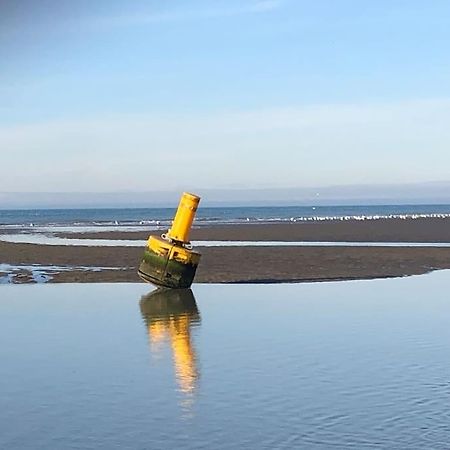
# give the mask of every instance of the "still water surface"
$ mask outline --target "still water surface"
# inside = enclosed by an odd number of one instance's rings
[[[376,448],[439,449],[450,448],[450,272],[439,272],[425,276],[391,280],[285,285],[194,285],[193,292],[151,293],[148,284],[130,284],[1,286],[0,291],[0,449],[169,449]]]

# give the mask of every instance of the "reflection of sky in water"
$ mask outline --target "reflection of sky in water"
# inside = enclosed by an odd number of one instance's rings
[[[148,284],[95,284],[0,286],[0,393],[0,448],[103,448],[107,449],[140,448],[230,449],[241,448],[446,448],[450,438],[450,359],[449,297],[450,270],[423,276],[384,280],[278,285],[194,285],[195,300],[149,293]]]
[[[109,267],[89,266],[75,266],[77,265],[67,266],[50,265],[32,264],[28,265],[24,264],[15,265],[3,263],[0,263],[0,284],[7,284],[16,282],[16,277],[28,273],[30,280],[36,283],[46,283],[52,280],[55,275],[64,272],[78,271],[87,272],[98,272],[106,270],[127,270],[128,268]]]
[[[326,246],[363,247],[450,247],[450,243],[432,243],[428,242],[424,243],[410,242],[330,242],[308,241],[203,241],[192,241],[192,245],[196,247],[262,246],[273,246],[277,247],[284,246]],[[64,238],[42,234],[11,234],[9,235],[0,235],[0,241],[16,243],[23,243],[53,245],[84,246],[91,246],[110,247],[114,246],[121,247],[144,247],[147,241],[135,240],[90,239],[84,239]]]

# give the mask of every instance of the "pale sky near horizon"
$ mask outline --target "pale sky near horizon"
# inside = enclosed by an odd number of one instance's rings
[[[450,60],[448,50],[450,39],[450,2],[446,0],[315,0],[139,1],[35,0],[0,0],[0,191],[146,191],[150,190],[294,187],[381,183],[408,183],[450,180]]]

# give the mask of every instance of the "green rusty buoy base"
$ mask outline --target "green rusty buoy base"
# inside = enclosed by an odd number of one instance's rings
[[[169,255],[162,256],[154,252],[150,249],[146,249],[141,263],[138,270],[138,274],[144,281],[149,282],[158,286],[177,289],[184,289],[190,287],[194,278],[198,264],[198,262],[193,262],[183,263],[174,259],[169,259]]]

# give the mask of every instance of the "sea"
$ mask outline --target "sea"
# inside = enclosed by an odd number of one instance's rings
[[[271,223],[301,221],[345,220],[353,219],[366,220],[395,217],[403,218],[438,217],[450,217],[450,205],[372,205],[340,206],[262,206],[228,207],[199,207],[195,222],[196,226],[220,224],[257,223]],[[122,208],[118,209],[48,209],[0,210],[0,226],[6,227],[51,226],[62,226],[70,228],[83,227],[136,227],[155,224],[168,225],[173,218],[176,208]]]

